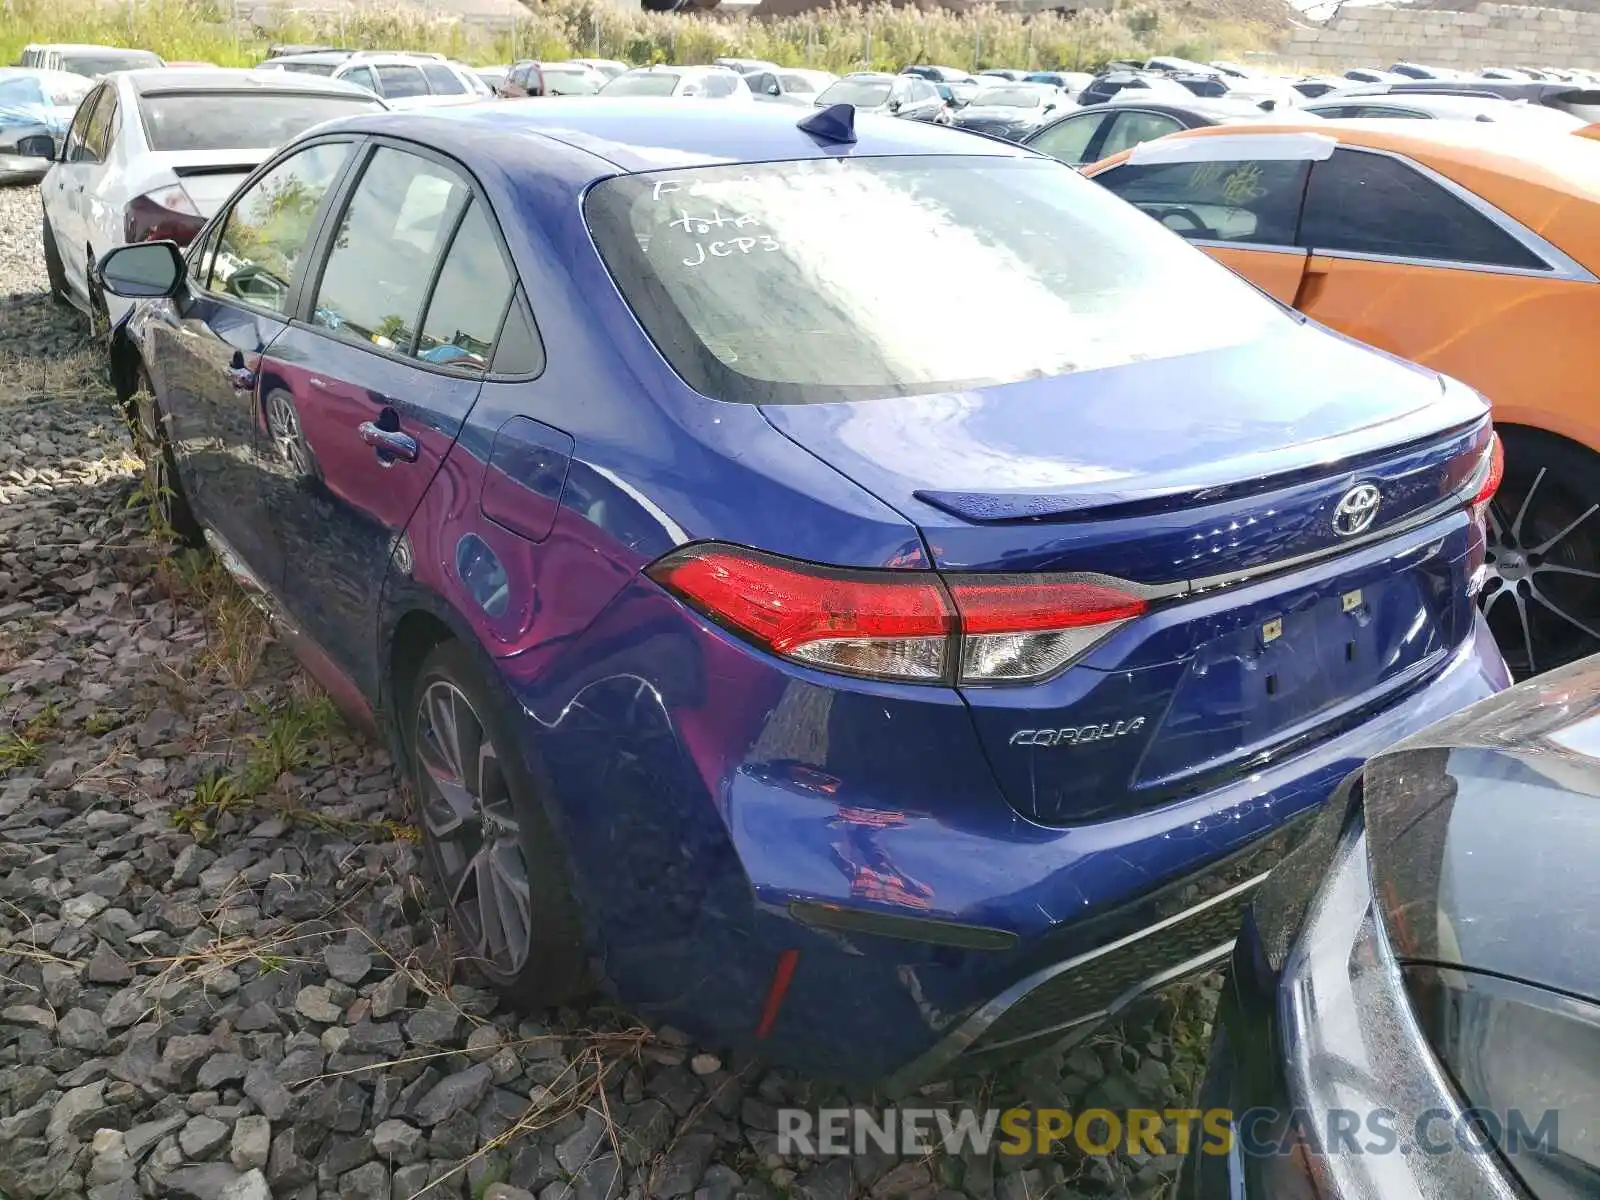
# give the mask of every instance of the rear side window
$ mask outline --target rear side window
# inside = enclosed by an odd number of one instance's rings
[[[1107,158],[1138,145],[1184,128],[1181,122],[1170,116],[1158,113],[1141,111],[1124,111],[1116,114],[1112,125],[1098,153],[1100,158]]]
[[[470,194],[463,179],[432,161],[382,146],[372,156],[343,214],[317,290],[312,321],[338,338],[402,354],[411,354],[434,267]]]
[[[1075,166],[1084,162],[1095,134],[1109,117],[1104,114],[1096,113],[1066,118],[1041,131],[1027,142],[1029,148]]]
[[[705,77],[703,83],[703,95],[712,98],[720,98],[731,96],[736,89],[736,83],[733,76],[721,73],[708,73]]]
[[[1290,318],[1230,272],[1155,228],[1148,219],[1068,168],[1046,159],[958,155],[796,161],[619,176],[592,187],[584,205],[591,232],[620,290],[665,358],[692,387],[715,398],[762,403],[804,403],[942,392],[1053,376],[1248,342]],[[964,309],[960,337],[906,301],[905,279],[953,277],[986,301]]]
[[[140,100],[140,113],[150,147],[154,151],[218,151],[236,149],[272,149],[287,143],[315,124],[375,109],[378,102],[357,96],[322,96],[302,94],[282,94],[205,92],[201,93],[147,95]]]
[[[468,89],[449,67],[439,64],[423,64],[421,70],[433,94],[440,95],[459,95],[466,94]]]
[[[342,77],[342,81],[361,87],[369,91],[376,93],[378,89],[371,69],[365,66],[358,66],[350,69]]]
[[[513,279],[483,203],[471,201],[451,243],[430,300],[417,345],[417,358],[467,375],[486,372],[493,355],[493,346],[513,290]]]
[[[394,99],[424,96],[428,94],[428,85],[422,73],[415,67],[407,65],[378,65],[375,69],[383,95],[387,98]]]
[[[1311,172],[1301,230],[1301,243],[1315,250],[1529,269],[1547,269],[1549,265],[1483,214],[1411,166],[1389,156],[1338,149],[1328,160],[1316,164]]]
[[[322,77],[332,76],[337,64],[333,63],[311,62],[285,62],[276,67],[289,72]]]
[[[1279,246],[1294,246],[1301,200],[1305,190],[1308,165],[1305,161],[1237,161],[1227,162],[1124,164],[1095,176],[1096,181],[1186,238]]]

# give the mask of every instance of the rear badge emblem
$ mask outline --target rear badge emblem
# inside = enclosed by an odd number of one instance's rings
[[[1144,717],[1136,717],[1129,720],[1120,720],[1106,723],[1055,729],[1026,729],[1015,732],[1008,741],[1012,745],[1032,745],[1044,747],[1079,745],[1120,737],[1141,730],[1146,723]]]
[[[1335,510],[1332,523],[1335,534],[1344,537],[1355,536],[1369,529],[1375,521],[1381,498],[1378,488],[1368,482],[1351,488],[1339,501]]]

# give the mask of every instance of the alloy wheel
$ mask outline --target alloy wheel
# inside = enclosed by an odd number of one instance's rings
[[[486,964],[503,977],[515,976],[528,960],[532,931],[532,891],[520,824],[502,764],[482,722],[463,692],[447,680],[434,679],[423,688],[417,702],[415,743],[420,772],[422,818],[436,857],[441,881],[459,933]]]
[[[303,477],[311,474],[296,410],[292,400],[287,394],[280,392],[272,395],[268,403],[267,420],[269,436],[279,455],[299,475]]]
[[[1560,474],[1541,464],[1528,480],[1507,480],[1489,510],[1483,610],[1514,675],[1520,679],[1557,667],[1600,649],[1600,533],[1600,505],[1577,493]]]

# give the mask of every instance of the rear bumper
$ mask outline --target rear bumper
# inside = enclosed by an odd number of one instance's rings
[[[1504,664],[1480,615],[1473,636],[1432,684],[1371,721],[1272,772],[1239,780],[1210,798],[1229,797],[1240,816],[1254,804],[1267,804],[1283,814],[1276,826],[1246,846],[1138,902],[1133,908],[1148,921],[1088,950],[1031,972],[976,1008],[927,1052],[895,1071],[890,1090],[903,1091],[942,1074],[1083,1036],[1143,995],[1227,962],[1256,887],[1340,780],[1374,752],[1510,684]]]
[[[531,770],[548,781],[553,818],[568,847],[600,977],[626,1006],[719,1045],[745,1050],[820,1076],[912,1085],[992,1055],[1011,1057],[1090,1027],[1144,991],[1215,963],[1226,953],[1255,880],[1272,865],[1294,821],[1319,805],[1371,753],[1507,685],[1504,664],[1482,622],[1433,677],[1392,707],[1302,753],[1163,806],[1071,828],[1045,828],[1021,817],[998,790],[966,707],[954,693],[867,682],[841,689],[835,680],[760,654],[696,617],[651,582],[632,582],[559,659],[505,659],[501,673],[522,712]],[[818,928],[795,904],[910,922],[895,938],[867,928]],[[1005,949],[940,942],[933,924],[996,931]]]

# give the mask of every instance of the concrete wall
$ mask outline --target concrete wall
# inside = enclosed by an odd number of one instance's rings
[[[1307,70],[1329,70],[1360,66],[1385,66],[1396,59],[1471,69],[1494,65],[1520,65],[1594,68],[1600,65],[1600,0],[1563,0],[1571,7],[1551,8],[1482,3],[1473,11],[1368,7],[1347,7],[1324,26],[1294,29],[1284,55]]]

